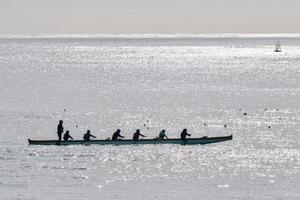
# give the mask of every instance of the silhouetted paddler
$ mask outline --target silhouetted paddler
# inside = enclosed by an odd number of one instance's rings
[[[87,130],[87,133],[84,134],[83,139],[85,141],[90,141],[91,137],[94,138],[96,138],[96,136],[92,135],[91,133],[90,135],[90,130]]]
[[[186,136],[191,136],[191,134],[187,133],[187,129],[183,129],[183,131],[181,133],[181,140],[186,141]]]
[[[124,136],[120,135],[121,130],[119,129],[117,129],[117,131],[113,133],[112,140],[118,140],[119,136],[121,138],[124,138]]]
[[[61,141],[62,138],[62,134],[64,129],[63,124],[63,120],[60,120],[58,126],[57,127],[58,141]]]
[[[163,129],[159,134],[159,139],[164,139],[164,138],[168,139],[167,135],[165,134],[165,130]]]
[[[136,141],[139,139],[139,136],[146,137],[145,135],[141,134],[139,129],[137,129],[135,133],[133,135],[133,140]]]
[[[73,141],[73,137],[70,136],[69,131],[70,130],[67,130],[64,135],[63,137],[64,141],[69,141],[67,140],[72,139]]]

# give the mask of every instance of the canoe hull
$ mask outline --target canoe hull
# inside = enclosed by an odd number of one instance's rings
[[[87,141],[79,140],[61,141],[60,143],[56,140],[34,140],[28,139],[29,144],[32,145],[89,145],[93,144],[100,145],[132,145],[137,144],[135,145],[144,144],[173,144],[190,145],[205,144],[221,142],[229,140],[232,140],[232,135],[228,136],[220,137],[213,137],[191,138],[185,140],[187,141],[183,141],[180,139],[162,139],[164,140],[156,139],[143,139],[139,140],[136,142],[130,139],[118,140],[112,141],[114,140],[95,140]]]

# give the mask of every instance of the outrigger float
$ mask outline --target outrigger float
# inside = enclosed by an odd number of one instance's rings
[[[194,145],[201,144],[201,145],[220,142],[231,140],[232,140],[232,135],[228,136],[218,137],[207,137],[207,136],[199,138],[189,138],[185,140],[177,139],[141,139],[137,141],[131,140],[132,139],[112,140],[89,140],[91,141],[76,140],[62,141],[58,142],[57,140],[34,140],[28,139],[29,145],[89,145],[93,144],[98,145],[132,145],[136,144],[140,145],[145,144],[171,144],[190,145]]]

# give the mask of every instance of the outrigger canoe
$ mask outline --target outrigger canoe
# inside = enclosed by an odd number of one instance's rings
[[[134,141],[130,139],[114,140],[89,140],[91,141],[75,140],[63,141],[59,142],[56,140],[34,140],[28,139],[29,144],[32,145],[85,145],[95,144],[100,145],[122,145],[143,144],[173,144],[190,145],[205,144],[221,142],[229,140],[232,140],[232,135],[228,136],[218,137],[209,137],[193,138],[189,138],[184,141],[180,139],[141,139],[137,141]]]

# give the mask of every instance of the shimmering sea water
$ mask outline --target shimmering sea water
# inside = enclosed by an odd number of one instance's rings
[[[109,37],[72,37],[0,38],[0,199],[21,200],[60,199],[128,199],[135,200],[165,199],[300,199],[300,189],[300,37],[279,36],[275,37],[235,37],[212,37],[208,35],[196,37]],[[88,129],[99,138],[108,138],[119,127],[125,137],[130,138],[137,127],[149,138],[155,137],[161,129],[165,129],[169,137],[178,137],[181,130],[186,127],[193,137],[234,135],[232,141],[200,146],[158,145],[108,146],[29,146],[26,139],[56,139],[56,126],[59,119],[64,119],[64,125],[74,138],[81,139],[84,132]],[[277,41],[281,42],[283,51],[279,53],[272,52]]]

